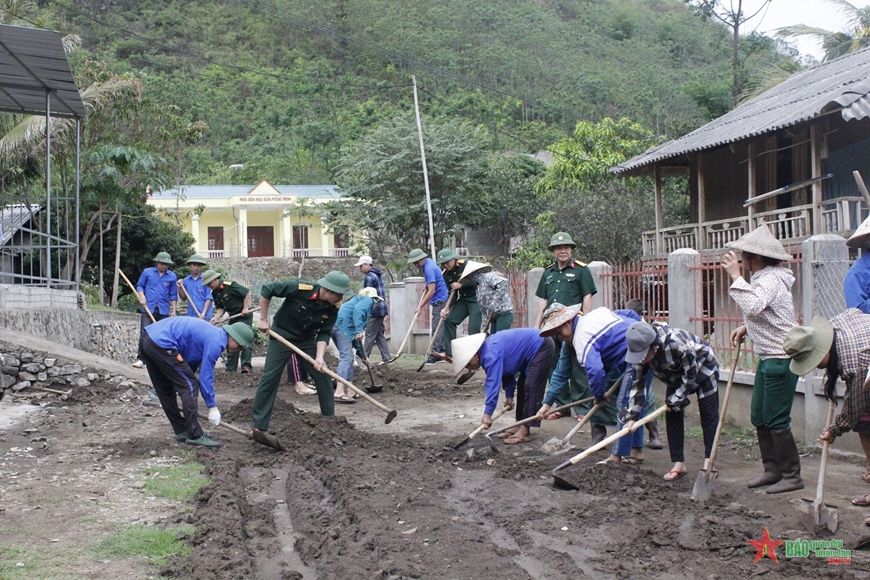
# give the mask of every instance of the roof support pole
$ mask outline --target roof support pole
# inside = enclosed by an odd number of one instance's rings
[[[698,225],[699,223],[697,245],[699,251],[704,250],[706,245],[706,229],[705,225],[706,215],[706,203],[705,182],[704,175],[705,171],[704,156],[703,152],[698,152],[697,157],[697,177],[698,199]]]
[[[46,224],[46,254],[45,258],[46,270],[46,286],[51,287],[52,272],[51,261],[51,213],[52,211],[51,202],[51,130],[50,91],[46,90],[45,95],[45,103],[46,125],[45,129],[46,151],[46,162],[45,166],[46,178]]]
[[[661,185],[661,168],[657,163],[654,168],[655,207],[656,239],[656,253],[660,254],[664,252],[663,227],[663,209]]]
[[[81,280],[80,257],[80,155],[81,133],[81,118],[76,116],[76,152],[75,161],[76,165],[75,172],[75,242],[76,246],[75,257],[75,276],[76,290],[80,289]],[[102,293],[102,286],[100,290]]]
[[[810,126],[811,154],[811,178],[818,178],[822,176],[821,141],[821,133],[819,123],[815,123]],[[817,235],[826,233],[822,231],[822,216],[823,184],[821,179],[813,182],[811,187],[812,195],[813,212],[812,216],[812,234]]]
[[[756,180],[757,172],[757,167],[755,151],[755,142],[750,141],[748,145],[748,164],[747,168],[748,186],[748,199],[753,199],[757,194]],[[755,203],[748,206],[748,222],[747,227],[749,231],[755,230]]]

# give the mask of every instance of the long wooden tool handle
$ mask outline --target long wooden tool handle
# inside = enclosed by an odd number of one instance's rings
[[[711,468],[714,464],[719,442],[725,419],[727,409],[734,380],[735,373],[739,360],[742,342],[737,345],[735,360],[732,362],[730,375],[727,383],[725,395],[720,412],[720,416],[712,447],[710,458],[705,461],[705,470]]]
[[[604,406],[605,402],[603,400],[602,402],[595,404],[583,418],[583,419],[576,424],[562,440],[563,444],[567,443],[583,426],[587,424],[593,415]],[[621,383],[621,380],[615,383],[611,387],[605,394],[605,397],[612,396],[619,387]]]
[[[823,441],[822,452],[820,464],[816,495],[816,503],[821,504],[824,494],[824,489],[829,447],[830,443],[827,441]],[[832,399],[829,404],[826,427],[832,424],[834,418],[836,403]]]
[[[482,328],[482,331],[488,336],[490,335],[489,328],[493,315],[493,312],[490,312]]]
[[[234,319],[252,314],[255,312],[259,311],[260,307],[258,306],[248,310],[247,314],[243,314],[242,312],[235,314],[226,318],[222,318],[216,321],[214,325],[222,324],[226,323]]]
[[[481,425],[469,434],[468,438],[469,440],[474,438],[481,432],[485,429],[485,426],[481,424]],[[493,423],[508,410],[503,407],[503,408],[491,418]]]
[[[853,176],[859,189],[861,192],[866,204],[870,209],[870,194],[859,171],[853,171]]]
[[[439,316],[439,321],[433,333],[428,346],[425,354],[428,355],[437,336],[439,331],[445,320],[447,316]],[[456,291],[452,289],[445,304],[449,307],[451,301]],[[431,327],[431,320],[430,325]]]
[[[328,368],[324,368],[320,371],[335,379],[351,389],[372,404],[387,413],[393,413],[394,411],[376,400],[363,391],[358,388],[350,382],[335,373]],[[270,328],[269,335],[283,344],[295,352],[304,359],[313,365],[317,364],[313,358]]]
[[[219,427],[223,427],[229,430],[250,438],[252,437],[250,433],[246,431],[223,421],[219,422]],[[208,416],[201,412],[197,412],[198,418],[208,421]]]
[[[134,294],[138,299],[139,294],[136,288],[126,276],[121,269],[117,269],[120,275],[128,285]],[[144,308],[146,312],[152,321],[152,322],[156,322],[156,320],[148,307],[146,302]]]
[[[587,449],[569,460],[567,463],[575,464],[595,452],[609,445],[615,441],[630,433],[627,429],[622,429],[595,445]],[[639,427],[653,420],[667,411],[667,405],[663,405],[651,413],[633,424],[635,428]]]
[[[192,307],[197,317],[199,317],[202,315],[196,306],[191,295],[185,290],[184,291],[188,298],[187,302],[188,306]]]
[[[516,422],[492,432],[488,435],[494,435],[514,427],[520,426],[543,418],[539,413],[533,416]],[[569,409],[573,407],[593,401],[595,397],[590,397],[561,406],[552,408],[547,412],[554,413]]]

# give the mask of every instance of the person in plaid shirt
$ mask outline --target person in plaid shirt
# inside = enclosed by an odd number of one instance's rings
[[[363,349],[368,359],[375,343],[378,346],[382,360],[381,365],[392,359],[385,336],[385,319],[388,315],[388,311],[381,271],[373,265],[372,256],[362,255],[356,264],[364,275],[363,288],[374,288],[380,300],[373,306],[366,326]]]
[[[684,450],[684,408],[690,404],[689,396],[693,394],[697,396],[705,449],[705,459],[710,457],[719,417],[718,379],[719,375],[719,365],[711,346],[706,341],[682,329],[673,329],[665,323],[655,321],[651,324],[644,322],[634,322],[626,332],[627,351],[625,359],[628,364],[633,365],[633,380],[629,393],[629,405],[620,411],[620,418],[626,429],[633,430],[633,423],[642,417],[646,405],[647,375],[650,371],[666,384],[666,427],[669,451],[674,466],[663,478],[669,481],[678,480],[686,474]]]
[[[741,307],[745,323],[731,333],[731,344],[736,346],[748,336],[760,361],[756,369],[751,406],[751,422],[756,428],[764,471],[763,475],[748,482],[748,488],[768,486],[767,493],[779,493],[803,489],[799,454],[790,426],[792,409],[798,377],[789,368],[789,357],[783,349],[783,343],[789,330],[797,324],[791,291],[795,278],[789,268],[782,266],[781,262],[793,259],[764,224],[726,246],[741,251],[744,267],[750,274],[750,282],[745,280],[734,250],[722,257],[722,266],[732,279],[729,296]]]
[[[828,321],[818,316],[813,319],[809,327],[797,326],[790,330],[784,343],[784,349],[791,357],[790,369],[797,375],[803,375],[817,368],[826,370],[825,395],[828,400],[834,400],[837,379],[841,379],[847,384],[842,410],[835,418],[833,423],[822,430],[819,441],[833,443],[836,438],[851,430],[858,433],[866,456],[868,471],[870,473],[870,385],[867,380],[870,367],[870,350],[866,349],[870,341],[870,316],[855,308],[850,308]],[[854,505],[870,506],[870,494],[864,494],[852,500]],[[870,478],[866,472],[863,480],[870,482]],[[870,516],[864,522],[870,526]]]

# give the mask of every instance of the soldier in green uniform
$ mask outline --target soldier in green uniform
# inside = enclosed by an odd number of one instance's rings
[[[565,306],[581,305],[582,312],[592,311],[592,297],[597,291],[591,272],[585,263],[573,260],[572,253],[576,245],[569,234],[565,232],[558,232],[552,236],[548,249],[553,252],[555,262],[545,269],[535,294],[540,300],[534,327],[541,328],[545,309],[555,302],[561,303]],[[555,405],[563,405],[590,396],[591,393],[588,380],[582,367],[572,367],[567,392],[570,400],[557,399]],[[553,337],[556,344],[553,367],[554,370],[557,366],[563,343],[558,337]],[[590,409],[591,405],[575,407],[576,414],[582,415]],[[558,418],[564,415],[557,413],[547,418]],[[570,416],[570,412],[566,411],[564,416]]]
[[[315,383],[322,416],[334,416],[334,400],[331,380],[321,371],[326,367],[324,357],[332,329],[337,319],[338,306],[344,294],[349,293],[349,277],[341,272],[332,271],[315,283],[298,280],[270,283],[263,285],[260,292],[260,313],[258,329],[267,334],[270,328],[268,313],[270,302],[273,297],[285,299],[272,320],[271,329],[296,346],[315,360],[314,365],[303,359],[299,359]],[[253,403],[252,426],[255,431],[267,431],[283,370],[293,351],[278,340],[269,339],[265,364]]]
[[[444,248],[438,252],[437,261],[438,265],[443,268],[443,278],[449,291],[454,291],[454,296],[452,302],[447,304],[440,314],[444,320],[445,351],[448,356],[452,356],[451,345],[457,334],[457,328],[467,317],[469,321],[468,332],[471,335],[480,333],[481,323],[481,314],[476,295],[476,284],[472,279],[460,284],[460,280],[467,261],[459,258],[452,249]]]
[[[221,281],[219,273],[213,270],[207,270],[202,277],[203,284],[211,288],[215,309],[211,322],[215,323],[226,313],[231,316],[242,313],[232,323],[241,322],[249,326],[253,323],[253,315],[249,313],[251,296],[249,289],[237,283]],[[246,375],[252,371],[252,350],[246,346],[240,353],[227,353],[226,372],[236,372],[241,355],[241,372]]]

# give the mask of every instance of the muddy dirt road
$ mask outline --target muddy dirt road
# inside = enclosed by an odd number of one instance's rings
[[[850,564],[835,565],[820,557],[787,558],[784,544],[775,549],[778,563],[767,557],[754,564],[756,550],[747,541],[760,539],[766,526],[774,540],[809,538],[794,504],[814,493],[818,457],[803,457],[806,491],[777,496],[745,489],[744,482],[761,469],[753,450],[730,440],[720,452],[720,477],[706,507],[689,500],[701,452],[701,440],[688,439],[689,476],[669,484],[660,477],[670,466],[666,451],[646,450],[643,465],[610,467],[586,461],[568,472],[583,492],[554,489],[549,472],[571,454],[548,457],[539,448],[550,437],[563,435],[572,427],[569,419],[545,422],[532,443],[491,450],[482,436],[456,451],[447,445],[476,428],[482,408],[481,377],[456,387],[440,364],[415,374],[419,360],[409,359],[395,368],[377,367],[378,379],[387,385],[378,398],[400,412],[393,424],[383,425],[384,413],[362,402],[337,406],[337,417],[323,418],[316,411],[316,397],[296,395],[289,386],[281,390],[270,428],[288,449],[280,454],[221,428],[212,433],[225,444],[219,451],[195,450],[213,480],[190,506],[154,499],[138,487],[141,465],[169,463],[190,449],[175,443],[161,410],[150,401],[146,387],[120,394],[112,384],[96,384],[65,401],[45,397],[30,408],[0,425],[4,456],[0,471],[0,544],[19,546],[22,562],[29,547],[44,550],[81,547],[83,534],[104,534],[119,520],[167,526],[193,524],[189,555],[176,557],[160,571],[162,576],[183,578],[374,579],[427,578],[463,579],[664,578],[870,578],[870,552],[852,549]],[[851,506],[848,499],[870,488],[860,477],[863,470],[858,458],[831,460],[828,500],[838,506],[842,528],[832,537],[851,549],[869,529],[862,524],[870,510]],[[0,566],[0,578],[54,577],[81,578],[154,577],[157,572],[146,563],[127,559],[97,560],[84,556],[59,563],[51,575],[27,576]],[[259,372],[247,376],[218,373],[218,399],[226,421],[245,428]],[[580,433],[576,443],[588,442],[589,433]]]

